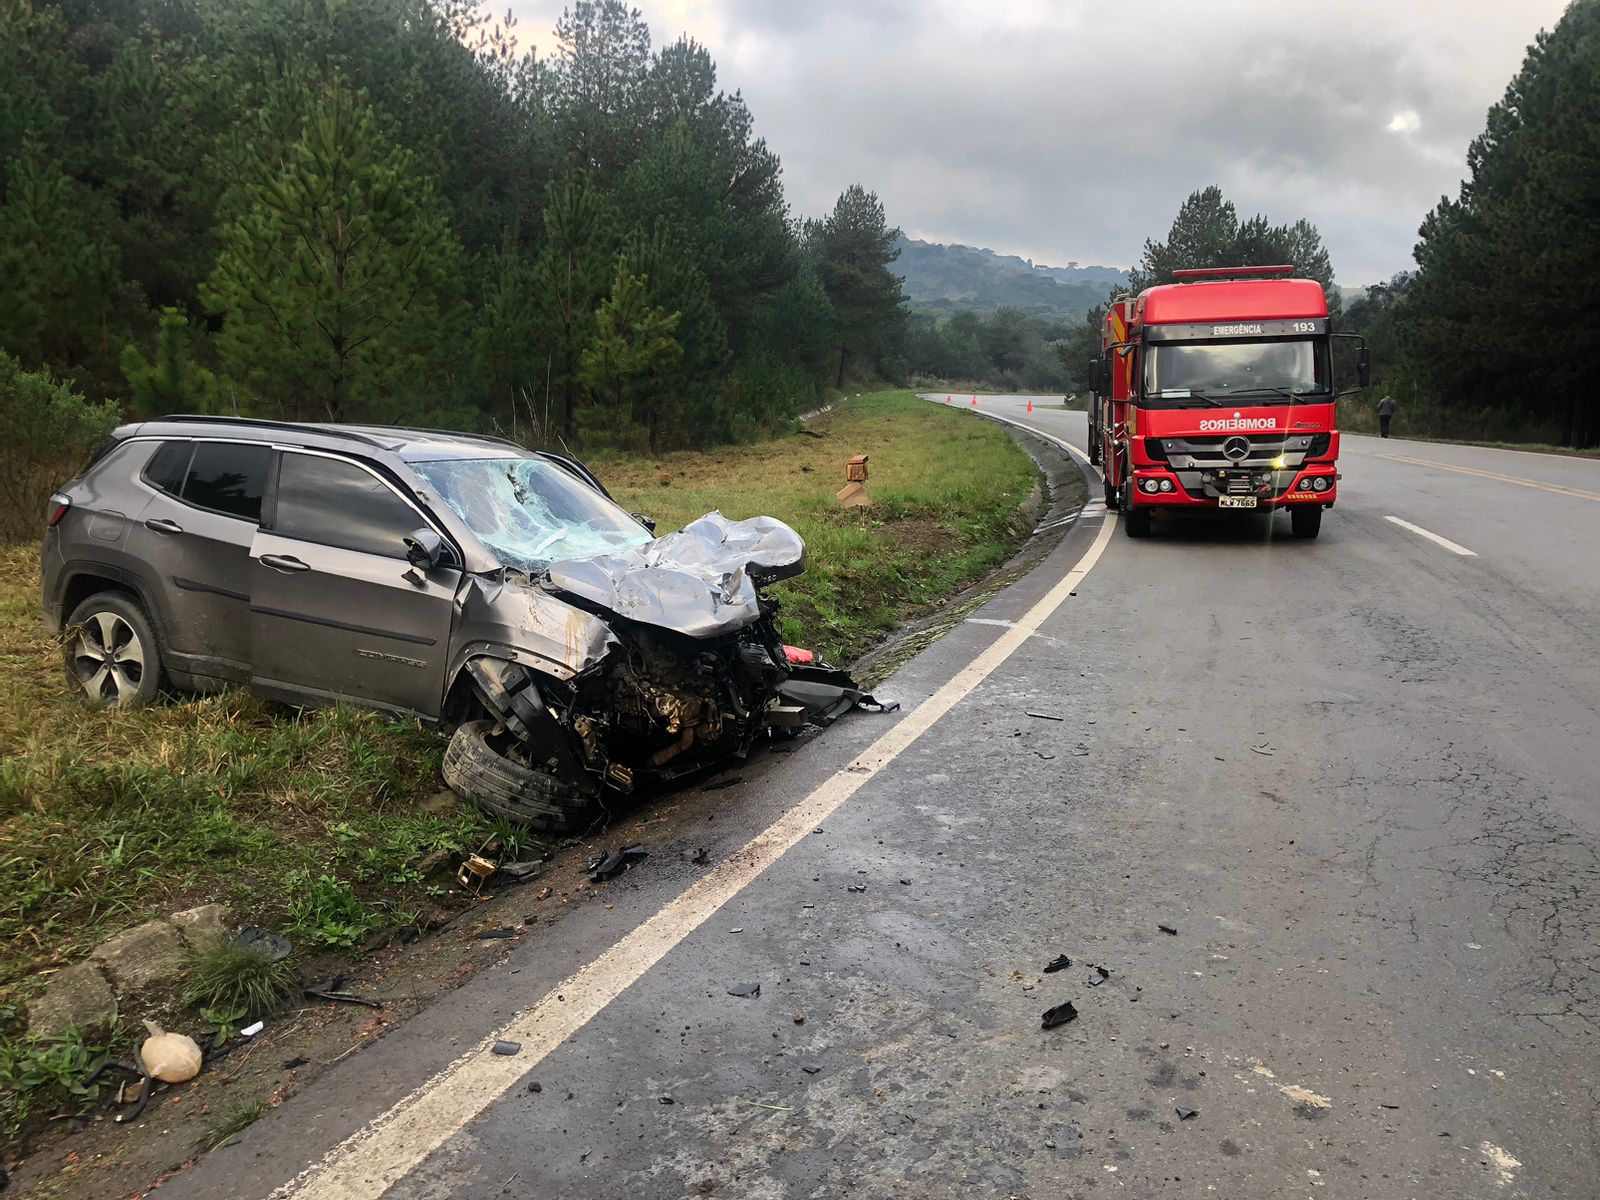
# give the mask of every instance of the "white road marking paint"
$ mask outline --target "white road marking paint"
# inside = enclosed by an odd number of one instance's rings
[[[996,627],[1009,629],[1015,627],[1015,622],[1008,620],[970,617],[965,619],[965,623]]]
[[[1475,552],[1403,519],[1393,515],[1388,515],[1385,519],[1422,537],[1458,555],[1468,557],[1476,557]]]
[[[1493,472],[1423,459],[1397,455],[1368,452],[1373,456],[1399,462],[1478,477],[1566,496],[1600,502],[1600,493],[1516,477]]]
[[[272,1196],[287,1200],[376,1200],[558,1048],[823,821],[923,735],[1032,637],[1090,572],[1110,542],[1114,525],[1105,523],[1081,558],[1054,587],[977,657],[858,756],[760,834],[578,972],[556,985],[539,1001],[339,1145]],[[511,1058],[488,1053],[496,1040],[520,1041],[523,1053]]]

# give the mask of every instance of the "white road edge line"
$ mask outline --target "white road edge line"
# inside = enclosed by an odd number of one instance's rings
[[[334,1148],[323,1159],[271,1194],[278,1200],[377,1200],[441,1145],[493,1103],[807,835],[924,734],[1028,640],[1090,573],[1111,540],[1115,524],[1106,522],[1084,554],[1055,586],[977,657],[864,751],[761,833],[578,972],[557,984],[540,1000]],[[510,1058],[489,1053],[495,1040],[520,1041],[523,1053]]]
[[[1476,553],[1456,543],[1401,518],[1393,515],[1387,515],[1385,519],[1426,539],[1455,554],[1466,557],[1477,557]]]

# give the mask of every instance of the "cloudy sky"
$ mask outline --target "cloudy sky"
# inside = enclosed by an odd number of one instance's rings
[[[1566,0],[1341,0],[1340,4],[1213,0],[990,0],[636,0],[659,46],[687,32],[711,49],[724,88],[742,90],[761,133],[783,161],[787,196],[796,213],[822,214],[844,187],[857,180],[883,197],[890,219],[915,238],[980,245],[1047,263],[1129,265],[1147,236],[1164,234],[1180,202],[1192,190],[1216,182],[1244,215],[1260,211],[1279,223],[1307,217],[1321,229],[1341,283],[1364,284],[1408,266],[1418,222],[1441,194],[1457,190],[1467,145],[1519,66],[1534,34],[1558,20]],[[512,0],[519,40],[547,54],[564,0]]]

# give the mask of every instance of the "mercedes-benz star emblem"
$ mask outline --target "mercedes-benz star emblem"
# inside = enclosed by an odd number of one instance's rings
[[[1229,437],[1222,445],[1222,454],[1232,462],[1238,462],[1247,457],[1250,452],[1251,446],[1249,439],[1241,436]]]

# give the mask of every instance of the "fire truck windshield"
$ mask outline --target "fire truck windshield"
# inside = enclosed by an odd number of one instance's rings
[[[1265,396],[1301,395],[1324,396],[1329,394],[1326,346],[1312,339],[1253,342],[1194,342],[1146,344],[1144,362],[1144,403],[1153,407],[1182,407],[1192,403],[1208,403],[1259,393]]]

